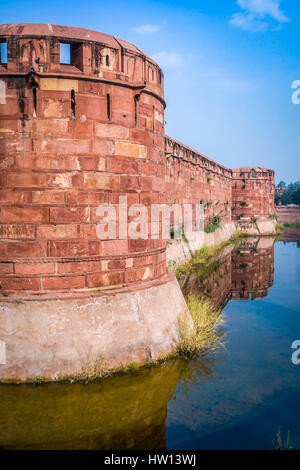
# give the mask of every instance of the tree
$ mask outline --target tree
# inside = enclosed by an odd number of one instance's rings
[[[285,182],[281,181],[278,185],[277,187],[285,187],[286,189],[281,195],[277,193],[276,195],[275,193],[275,204],[277,205],[281,203],[283,205],[293,204],[300,205],[300,182],[290,183],[287,187]]]

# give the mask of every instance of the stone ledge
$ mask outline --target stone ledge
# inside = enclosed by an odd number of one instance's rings
[[[21,381],[31,380],[38,376],[54,379],[77,375],[87,364],[92,367],[99,362],[106,368],[117,368],[135,362],[139,363],[163,357],[175,350],[178,337],[178,319],[184,317],[191,323],[191,318],[182,293],[176,279],[169,275],[159,284],[153,284],[137,291],[117,292],[112,295],[107,295],[83,298],[40,299],[34,302],[24,300],[0,302],[0,336],[6,347],[6,364],[0,365],[0,380]],[[15,327],[11,332],[10,323],[13,316]]]

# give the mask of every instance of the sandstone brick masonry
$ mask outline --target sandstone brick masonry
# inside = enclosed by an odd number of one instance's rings
[[[223,223],[244,216],[265,220],[273,211],[274,173],[263,168],[231,170],[166,136],[164,132],[164,107],[163,73],[158,65],[133,45],[115,37],[83,29],[41,24],[0,25],[0,41],[7,44],[7,63],[0,59],[0,278],[2,292],[37,292],[100,289],[158,279],[166,273],[166,242],[162,240],[99,240],[96,234],[97,215],[96,210],[100,203],[112,203],[117,207],[119,196],[127,196],[128,204],[141,203],[149,207],[154,203],[203,203],[205,207],[206,225],[212,215],[220,215]],[[61,64],[60,49],[62,42],[70,45],[70,63]]]
[[[222,222],[231,221],[232,194],[231,190],[232,182],[232,174],[231,170],[217,163],[196,151],[166,136],[165,142],[166,162],[166,184],[168,203],[182,203],[197,204],[201,203],[204,205],[205,225],[209,225],[209,219],[214,215],[220,215]]]
[[[233,200],[232,213],[233,220],[248,220],[257,221],[268,220],[275,210],[274,203],[274,172],[266,168],[258,167],[244,167],[232,170],[232,196]]]

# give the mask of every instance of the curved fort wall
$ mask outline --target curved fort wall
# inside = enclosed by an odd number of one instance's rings
[[[39,375],[54,377],[70,374],[80,370],[83,363],[98,361],[101,356],[108,367],[157,358],[173,350],[178,336],[178,318],[184,315],[191,321],[183,296],[174,275],[166,272],[166,241],[160,237],[135,240],[124,236],[125,226],[134,217],[123,213],[124,206],[119,206],[119,196],[127,197],[127,205],[144,204],[149,210],[152,204],[188,204],[203,203],[205,210],[205,226],[211,224],[218,215],[223,226],[230,225],[222,234],[228,238],[241,218],[239,207],[240,199],[250,218],[266,221],[273,210],[273,171],[264,169],[231,170],[164,135],[164,79],[162,71],[154,61],[132,44],[112,36],[84,29],[44,24],[0,24],[0,258],[1,307],[0,312],[0,341],[6,345],[6,362],[0,366],[0,378],[29,378]],[[97,223],[102,219],[96,209],[102,204],[112,204],[117,214],[117,231],[113,238],[101,239],[96,231]],[[63,55],[64,48],[69,50],[67,61]],[[210,242],[215,243],[219,238],[214,236]]]
[[[86,30],[49,25],[2,25],[0,29],[0,41],[7,41],[8,64],[0,66],[0,78],[6,90],[0,106],[1,122],[1,184],[0,247],[2,287],[5,291],[38,291],[91,288],[126,284],[144,279],[155,279],[165,273],[165,242],[158,240],[99,240],[96,234],[97,215],[96,210],[101,203],[118,204],[120,196],[127,196],[127,204],[161,202],[161,182],[165,173],[164,150],[164,120],[163,75],[158,66],[133,45],[110,36]],[[61,64],[60,43],[71,45],[71,64]]]

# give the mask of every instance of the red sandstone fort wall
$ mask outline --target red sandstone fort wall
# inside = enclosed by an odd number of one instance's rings
[[[23,291],[37,292],[96,289],[158,279],[166,273],[166,241],[159,239],[119,239],[118,230],[115,239],[100,240],[96,233],[96,226],[100,219],[96,213],[98,205],[105,203],[114,204],[119,223],[118,205],[120,196],[126,196],[128,205],[142,203],[149,209],[152,204],[175,203],[203,204],[205,208],[205,225],[209,225],[213,216],[220,216],[222,222],[229,222],[233,216],[236,220],[241,217],[240,200],[248,204],[243,210],[247,215],[265,219],[273,212],[273,172],[266,169],[257,170],[255,177],[248,174],[250,170],[231,170],[164,135],[164,108],[163,73],[153,61],[133,45],[114,37],[79,28],[70,28],[52,25],[0,25],[0,41],[7,44],[7,64],[0,63],[0,278],[2,292]],[[70,64],[61,64],[60,43],[69,43],[71,52]]]
[[[274,172],[266,168],[258,167],[244,167],[232,170],[232,198],[233,202],[232,211],[232,216],[233,220],[270,220],[270,215],[274,213]]]
[[[160,240],[99,240],[96,234],[97,207],[103,203],[118,204],[120,196],[127,196],[128,204],[142,203],[148,206],[153,202],[161,202],[161,185],[165,173],[164,152],[164,110],[162,73],[158,67],[131,45],[97,33],[92,42],[86,38],[88,32],[51,26],[51,32],[46,25],[37,25],[35,30],[28,26],[4,26],[0,28],[1,39],[7,41],[8,63],[0,69],[0,79],[5,85],[4,103],[0,104],[1,128],[0,150],[1,154],[0,227],[1,286],[4,291],[21,290],[38,291],[93,288],[124,284],[157,278],[165,273],[165,242]],[[82,51],[79,65],[60,65],[59,50],[60,41],[69,41]],[[41,57],[38,65],[33,61],[37,57]],[[30,64],[34,64],[35,71],[30,71]],[[76,103],[72,108],[72,93]]]
[[[209,225],[213,216],[217,215],[221,217],[221,222],[227,222],[231,220],[231,170],[213,161],[196,151],[166,136],[165,142],[166,162],[166,190],[169,204],[175,204],[203,204],[204,208],[205,226]]]

